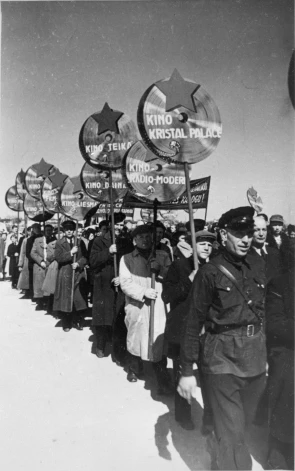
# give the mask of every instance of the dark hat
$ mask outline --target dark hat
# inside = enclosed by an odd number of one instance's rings
[[[197,232],[203,230],[205,225],[205,220],[201,219],[194,219],[194,224],[195,232]],[[185,226],[190,233],[190,221],[188,221],[185,225]]]
[[[66,230],[74,230],[76,226],[75,222],[71,220],[67,220],[62,223],[62,226],[65,231]]]
[[[272,215],[270,218],[270,223],[275,222],[283,224],[284,223],[283,216],[279,215]]]
[[[295,232],[295,225],[291,224],[289,224],[287,228],[288,232],[288,233]]]
[[[216,233],[213,233],[206,230],[204,230],[196,232],[195,237],[196,235],[196,241],[199,241],[204,239],[209,240],[213,242],[215,241],[217,237]]]
[[[137,237],[135,236],[143,234],[148,233],[152,233],[152,226],[145,224],[143,225],[141,225],[135,228],[132,233],[132,238]]]
[[[47,224],[46,223],[45,228],[48,227],[52,228],[53,230],[53,225],[49,224]]]
[[[218,224],[220,229],[225,228],[236,230],[240,230],[254,227],[254,222],[253,218],[255,211],[250,205],[245,207],[240,207],[230,210],[222,215],[220,219]]]
[[[37,229],[37,228],[41,229],[41,225],[37,223],[33,223],[35,224],[31,224],[33,225],[29,227],[32,229]]]
[[[126,219],[126,214],[125,214],[121,212],[115,212],[114,215],[114,224],[118,224],[122,222]],[[111,216],[109,213],[109,222],[111,222]]]

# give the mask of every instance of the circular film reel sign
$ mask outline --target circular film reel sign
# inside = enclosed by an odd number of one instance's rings
[[[20,197],[17,192],[16,185],[14,185],[7,190],[5,197],[5,201],[8,208],[14,211],[23,211],[24,208],[23,201]]]
[[[44,179],[51,176],[55,174],[57,168],[51,164],[46,163],[43,159],[37,164],[35,164],[28,168],[25,177],[25,185],[28,192],[31,196],[37,199],[41,199],[41,192]]]
[[[111,171],[112,174],[112,193],[114,202],[119,199],[124,197],[128,190],[126,185],[126,181],[122,174],[122,170],[120,169],[95,168],[87,163],[85,163],[82,169],[81,174],[81,179],[82,185],[84,190],[87,195],[96,200],[103,202],[110,202],[109,179],[109,175]]]
[[[82,156],[90,165],[116,169],[122,167],[122,160],[126,152],[138,139],[138,133],[135,125],[131,119],[123,112],[112,110],[106,102],[104,106],[100,112],[92,114],[84,123],[81,129],[79,137],[79,146]]]
[[[16,179],[16,189],[17,193],[22,200],[24,200],[28,192],[25,186],[25,172],[22,170],[17,174]]]
[[[183,78],[175,68],[171,77],[157,82],[148,88],[140,100],[137,117],[139,130],[145,144],[157,155],[165,159],[172,159],[177,162],[194,164],[205,159],[216,149],[222,134],[222,129],[220,113],[214,101],[202,86]]]
[[[39,199],[34,198],[29,194],[28,193],[25,197],[24,202],[24,211],[28,218],[36,222],[44,222],[52,218],[53,214],[49,213],[49,212],[44,210],[43,202]]]
[[[71,178],[67,178],[61,190],[60,195],[60,208],[63,214],[70,218],[74,219],[78,221],[82,221],[91,212],[95,212],[95,210],[99,204],[98,202],[94,200],[83,191],[81,184],[80,176]]]
[[[161,159],[144,146],[142,142],[139,141],[132,146],[127,155],[124,169],[126,176],[128,186],[133,194],[140,200],[148,202],[152,202],[156,199],[160,202],[167,202],[175,199],[181,195],[185,190],[185,175],[183,165],[173,161],[167,162]]]

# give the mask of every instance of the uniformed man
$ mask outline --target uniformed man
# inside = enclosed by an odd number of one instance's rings
[[[219,222],[220,232],[224,249],[213,259],[199,270],[194,280],[190,296],[188,313],[184,326],[181,342],[181,358],[182,376],[179,381],[178,392],[185,398],[190,401],[195,392],[196,380],[193,374],[193,364],[200,362],[206,391],[214,422],[214,431],[210,438],[212,446],[212,458],[215,462],[215,469],[232,470],[252,470],[252,460],[245,441],[245,425],[252,422],[260,399],[265,386],[266,350],[264,328],[264,292],[265,276],[260,264],[257,270],[253,259],[250,266],[247,256],[253,236],[254,210],[250,207],[240,207],[224,213]],[[205,325],[205,334],[200,338],[200,332]]]

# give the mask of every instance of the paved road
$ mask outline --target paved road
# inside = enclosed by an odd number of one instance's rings
[[[190,432],[184,431],[173,419],[173,398],[163,399],[154,395],[154,379],[151,375],[147,382],[128,383],[124,370],[111,361],[111,357],[99,359],[91,353],[93,336],[88,326],[82,332],[74,330],[64,334],[59,321],[42,311],[36,311],[30,300],[23,300],[19,292],[11,289],[10,282],[1,280],[0,285],[1,314],[0,318],[1,370],[0,406],[1,410],[1,469],[8,471],[99,471],[179,471],[209,469],[209,456],[206,451],[204,438],[199,434],[199,426],[202,413],[202,403],[199,391],[193,406],[193,415],[197,430]],[[259,429],[252,437],[255,444],[260,444],[258,456],[265,443]],[[254,460],[253,470],[263,469]]]

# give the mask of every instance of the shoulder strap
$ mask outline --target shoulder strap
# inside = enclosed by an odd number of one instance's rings
[[[225,267],[222,265],[218,263],[212,263],[212,261],[208,262],[210,263],[220,270],[234,285],[246,302],[249,307],[258,319],[260,323],[262,322],[262,318],[261,316],[252,305],[252,301],[248,299],[243,291],[239,285],[236,279],[232,273]]]

